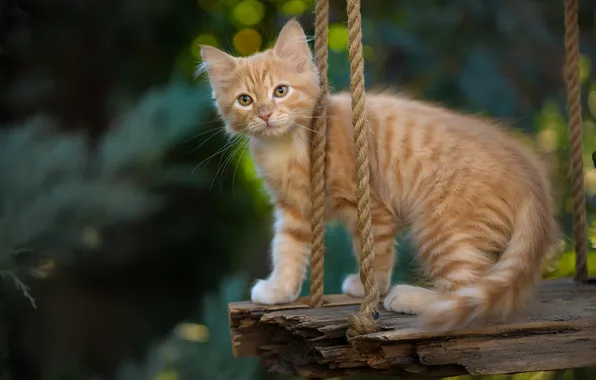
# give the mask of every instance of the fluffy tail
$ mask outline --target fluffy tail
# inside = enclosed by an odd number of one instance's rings
[[[450,293],[446,293],[441,299],[433,303],[420,314],[422,328],[433,331],[446,331],[463,328],[473,323],[489,318],[497,318],[506,319],[522,308],[533,293],[537,283],[541,278],[541,271],[543,260],[552,249],[558,236],[558,228],[549,208],[538,204],[535,198],[525,200],[518,212],[510,242],[497,263],[492,267],[488,274],[467,286]]]

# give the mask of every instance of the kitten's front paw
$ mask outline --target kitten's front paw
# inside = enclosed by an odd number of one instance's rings
[[[359,274],[352,274],[346,277],[342,285],[342,292],[350,296],[355,297],[361,298],[365,296],[365,291],[362,282],[361,282]],[[389,281],[377,279],[377,284],[382,295],[387,294],[389,287]]]
[[[281,284],[270,280],[258,280],[251,290],[251,299],[253,303],[272,305],[288,303],[295,301],[298,297],[299,291],[296,292]]]

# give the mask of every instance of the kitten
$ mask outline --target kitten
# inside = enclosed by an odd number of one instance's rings
[[[460,328],[488,317],[508,317],[523,307],[540,279],[542,262],[559,237],[551,202],[549,181],[537,158],[516,140],[491,122],[392,94],[367,94],[367,110],[370,126],[370,146],[372,214],[376,254],[375,267],[386,310],[420,315],[423,328],[438,331]],[[252,157],[275,205],[275,236],[272,243],[273,271],[267,279],[258,281],[251,290],[252,302],[266,304],[288,303],[298,299],[310,254],[309,133],[312,112],[319,94],[319,79],[303,30],[297,21],[291,20],[283,27],[274,48],[243,58],[235,58],[213,47],[202,46],[201,55],[214,93],[216,106],[228,133],[249,136]],[[339,93],[328,96],[328,116],[326,220],[341,220],[352,233],[356,256],[359,251],[357,224],[354,148],[352,134],[350,94]],[[395,236],[407,226],[419,251],[418,257],[434,286],[430,289],[397,284],[389,291],[391,274],[395,258]],[[341,289],[348,295],[363,297],[364,291],[358,273],[345,278]]]

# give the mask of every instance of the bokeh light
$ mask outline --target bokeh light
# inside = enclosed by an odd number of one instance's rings
[[[200,45],[208,45],[217,47],[218,45],[217,38],[212,34],[201,34],[196,37],[193,41],[191,45],[191,53],[194,58],[201,60],[200,51]]]
[[[262,45],[262,38],[259,32],[252,28],[246,28],[242,29],[235,34],[233,38],[233,45],[235,49],[240,55],[245,56],[258,52]]]
[[[291,0],[284,3],[281,8],[282,13],[286,16],[291,17],[295,16],[299,16],[306,12],[308,6],[305,1],[301,0]]]
[[[329,26],[328,35],[328,44],[330,49],[335,52],[341,52],[347,50],[348,34],[347,27],[344,25],[339,23],[335,23]]]
[[[233,14],[235,21],[243,25],[248,26],[252,26],[257,24],[262,21],[265,15],[265,6],[260,2],[256,0],[244,0],[236,5],[233,9]]]
[[[180,323],[175,330],[175,334],[182,339],[193,341],[201,343],[205,343],[209,341],[210,333],[209,328],[205,325],[194,323]]]

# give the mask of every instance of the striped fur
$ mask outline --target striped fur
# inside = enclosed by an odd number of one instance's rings
[[[489,317],[507,317],[522,309],[540,277],[542,263],[557,241],[559,234],[552,207],[549,179],[537,158],[508,133],[490,121],[458,113],[392,93],[372,93],[367,95],[367,111],[370,124],[370,147],[372,214],[376,248],[375,269],[385,300],[385,308],[392,311],[419,314],[423,328],[439,331],[460,328]],[[212,47],[203,47],[201,52],[216,99],[216,105],[229,133],[249,136],[252,157],[275,205],[275,236],[272,243],[273,270],[270,276],[254,285],[251,296],[254,302],[272,304],[291,302],[297,298],[307,268],[310,236],[309,218],[310,212],[308,140],[311,114],[318,95],[318,76],[302,29],[296,21],[290,21],[283,29],[274,48],[245,58],[234,58]],[[342,221],[353,234],[355,253],[359,251],[355,189],[356,177],[349,94],[339,93],[328,97],[328,131],[326,219]],[[434,287],[427,289],[406,285],[389,286],[395,258],[395,236],[404,227],[409,228],[412,239],[419,249],[418,258]],[[350,275],[343,282],[343,292],[355,296],[363,296],[363,288],[358,275]],[[248,94],[254,101],[248,106],[240,106],[237,99],[240,94]],[[287,85],[289,90],[283,98],[272,95],[278,85]],[[268,115],[268,124],[258,115]]]

